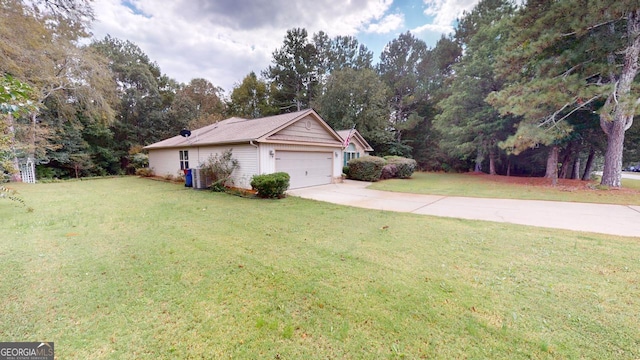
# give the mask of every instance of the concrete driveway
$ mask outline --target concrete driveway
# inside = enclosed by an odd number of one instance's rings
[[[640,237],[640,206],[633,206],[527,200],[495,199],[425,195],[389,192],[365,189],[372,183],[347,180],[343,183],[296,189],[287,191],[288,195],[338,204],[363,208],[447,217],[510,223],[515,224],[626,236]]]

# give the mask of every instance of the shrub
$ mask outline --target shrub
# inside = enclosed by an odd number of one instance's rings
[[[224,192],[226,187],[233,186],[233,180],[231,177],[232,174],[239,166],[238,160],[232,158],[232,149],[229,149],[220,154],[213,154],[203,163],[199,165],[202,170],[202,175],[211,179],[212,183],[210,188],[216,192]]]
[[[348,179],[349,175],[349,166],[344,166],[342,170],[342,172]]]
[[[136,174],[137,176],[146,177],[151,177],[155,176],[153,169],[149,168],[139,168],[137,169],[136,170]]]
[[[138,169],[139,168],[145,168],[149,166],[149,162],[148,155],[143,153],[137,153],[131,156],[131,165],[135,167],[134,168]]]
[[[396,166],[397,170],[395,177],[399,178],[404,179],[410,178],[417,167],[417,162],[413,159],[406,158],[397,156],[388,156],[384,158],[387,162],[387,164],[391,164]]]
[[[364,181],[370,181],[374,182],[379,180],[382,173],[382,169],[387,162],[382,158],[374,156],[365,156],[363,157],[349,160],[348,164],[349,168],[349,177],[352,179]]]
[[[384,180],[385,179],[389,179],[393,178],[397,176],[398,170],[397,166],[394,164],[387,164],[382,168],[382,173],[380,179]]]
[[[290,177],[288,173],[282,172],[260,175],[253,175],[251,182],[252,189],[257,190],[257,196],[265,198],[280,198],[284,197],[284,192],[289,188],[290,182]]]

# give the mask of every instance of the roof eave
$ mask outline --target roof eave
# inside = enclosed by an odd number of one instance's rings
[[[254,142],[259,142],[258,139],[237,139],[239,140],[234,140],[218,142],[200,142],[196,143],[196,142],[189,144],[174,145],[166,146],[156,146],[150,145],[143,148],[145,149],[151,150],[156,149],[170,149],[189,148],[193,147],[214,146],[223,145],[238,144],[242,144]]]

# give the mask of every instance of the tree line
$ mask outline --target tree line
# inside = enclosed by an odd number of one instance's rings
[[[492,174],[582,178],[587,179],[598,161],[603,165],[602,185],[619,187],[624,161],[640,161],[638,150],[639,126],[632,123],[640,102],[637,77],[640,48],[640,8],[635,1],[589,2],[582,0],[530,0],[520,7],[508,0],[483,0],[460,18],[453,34],[442,36],[433,48],[407,31],[386,45],[375,64],[372,51],[352,36],[329,37],[323,30],[311,35],[303,27],[287,30],[282,45],[273,51],[271,65],[261,71],[248,73],[226,96],[223,89],[200,77],[184,84],[171,79],[134,43],[108,36],[81,46],[94,15],[87,0],[44,0],[35,3],[16,0],[1,0],[0,67],[6,84],[17,82],[29,88],[30,106],[16,113],[3,101],[3,137],[0,141],[3,171],[10,174],[11,164],[29,156],[37,161],[39,177],[69,177],[127,173],[144,164],[143,146],[177,134],[182,129],[199,127],[233,116],[253,118],[313,108],[336,130],[355,128],[371,143],[377,155],[396,155],[414,158],[423,170],[484,171]]]

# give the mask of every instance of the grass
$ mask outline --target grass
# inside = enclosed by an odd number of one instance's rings
[[[6,201],[0,202],[0,294],[0,338],[4,341],[54,341],[57,358],[177,359],[200,358],[281,359],[326,358],[369,359],[462,358],[523,359],[608,358],[632,359],[640,357],[640,340],[637,336],[640,262],[639,239],[358,209],[296,198],[261,200],[186,189],[181,185],[134,178],[16,186],[33,213]]]
[[[640,205],[640,180],[623,179],[623,190],[611,189],[600,189],[595,185],[588,187],[586,182],[582,182],[579,186],[563,186],[553,187],[549,185],[542,186],[543,179],[495,177],[467,174],[432,173],[418,172],[413,174],[412,179],[392,179],[373,183],[369,188],[379,190],[436,195],[493,198],[560,201],[631,205]],[[510,179],[515,183],[510,183]]]

